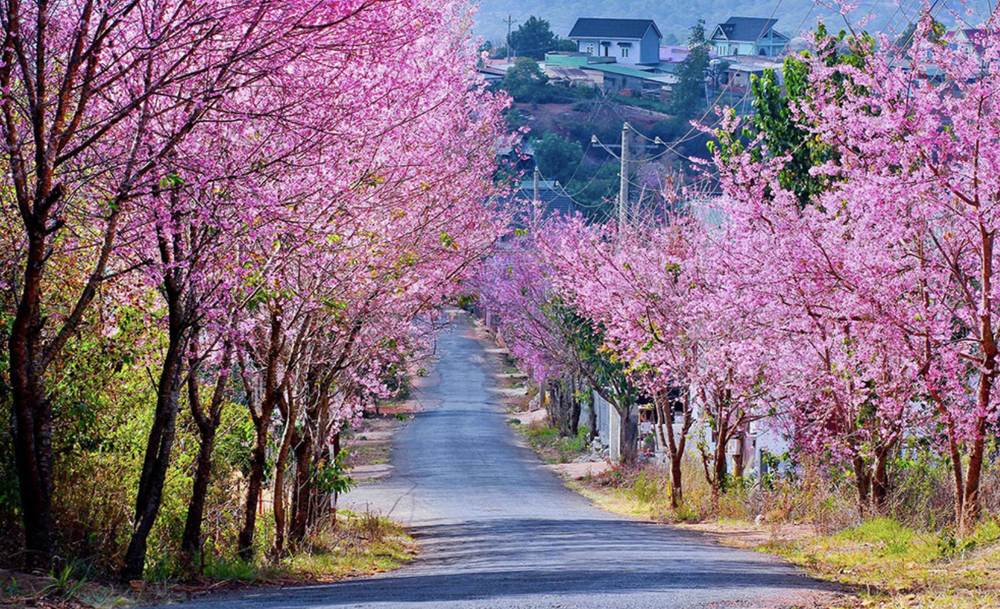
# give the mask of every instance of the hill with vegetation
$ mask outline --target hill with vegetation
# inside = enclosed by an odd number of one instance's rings
[[[533,14],[549,21],[555,35],[566,37],[578,17],[652,18],[663,32],[665,44],[680,43],[687,39],[691,26],[703,18],[708,29],[732,16],[772,16],[778,20],[777,29],[791,36],[797,35],[801,30],[813,28],[821,17],[834,31],[840,29],[844,22],[842,18],[828,8],[817,5],[813,0],[645,0],[609,0],[598,5],[580,0],[563,0],[542,5],[530,0],[481,0],[475,27],[475,34],[491,41],[502,43],[507,31],[505,20],[509,16],[514,19],[514,26],[523,23]],[[902,10],[890,3],[875,4],[875,16],[867,26],[869,30],[882,28],[890,24],[895,31],[901,31],[920,9],[919,3],[904,5]],[[936,10],[937,18],[949,26],[954,23],[949,8],[964,14],[964,7],[956,0],[943,0],[941,10]],[[968,2],[973,15],[968,21],[976,22],[975,12],[978,8],[980,15],[988,15],[989,9],[983,0]],[[867,14],[874,0],[865,0],[857,10],[857,15]]]

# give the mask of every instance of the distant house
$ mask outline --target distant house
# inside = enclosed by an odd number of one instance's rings
[[[659,48],[662,34],[652,20],[644,19],[626,19],[580,18],[576,22],[568,37],[577,44],[579,52],[598,57],[613,58],[619,63],[633,65],[654,65],[659,63]]]
[[[746,56],[744,57],[732,57],[727,60],[728,65],[721,75],[721,84],[725,85],[729,92],[737,94],[746,93],[750,87],[752,78],[762,76],[767,69],[774,72],[779,85],[784,85],[782,61],[771,58],[756,56]]]
[[[561,65],[557,63],[547,62],[544,65],[544,72],[552,84],[560,84],[572,87],[583,86],[597,87],[603,89],[604,85],[603,73],[595,70],[585,70],[579,67],[568,65]]]
[[[509,209],[513,215],[511,225],[516,228],[525,228],[529,223],[530,218],[537,214],[542,218],[558,215],[569,217],[580,211],[565,189],[557,182],[548,180],[534,179],[520,181],[506,197],[502,197],[498,202]]]
[[[946,42],[950,47],[961,51],[969,56],[982,56],[984,49],[983,41],[985,37],[989,36],[989,32],[981,29],[959,28],[946,33],[945,38]]]
[[[770,19],[751,17],[731,17],[724,23],[718,24],[711,35],[710,42],[713,51],[720,56],[730,56],[747,55],[772,57],[782,55],[789,41],[789,37],[775,30],[776,19]]]

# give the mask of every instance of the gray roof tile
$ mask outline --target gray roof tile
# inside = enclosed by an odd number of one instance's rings
[[[579,18],[569,34],[569,38],[590,37],[624,38],[641,39],[645,34],[648,28],[652,26],[657,35],[662,37],[654,22],[648,19],[620,19],[598,18]]]
[[[770,19],[754,17],[730,17],[725,23],[719,24],[728,40],[735,41],[756,41],[764,35],[774,26],[777,21],[776,19]]]

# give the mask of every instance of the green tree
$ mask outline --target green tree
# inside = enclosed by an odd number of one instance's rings
[[[709,63],[709,50],[705,33],[704,20],[699,20],[697,24],[692,27],[692,33],[688,41],[690,51],[688,57],[680,64],[675,72],[678,81],[673,87],[671,110],[674,115],[684,121],[690,120],[705,105],[705,73]]]
[[[599,222],[605,222],[614,215],[615,209],[614,203],[610,198],[616,196],[620,183],[619,173],[621,165],[617,162],[607,162],[594,167],[584,165],[567,187],[576,202],[583,206],[583,213],[592,220]]]
[[[542,71],[535,60],[525,57],[520,57],[506,73],[500,84],[501,88],[505,90],[518,102],[536,102],[543,101],[547,94],[546,89],[548,78]]]
[[[747,142],[759,140],[761,145],[750,152],[759,158],[764,154],[781,154],[789,157],[778,175],[781,186],[795,193],[801,205],[806,205],[813,196],[826,188],[828,177],[811,175],[810,168],[834,159],[830,147],[818,141],[796,117],[793,107],[809,104],[813,93],[809,83],[808,65],[801,58],[791,54],[784,60],[783,69],[784,82],[780,85],[774,70],[765,70],[761,76],[752,76],[750,93],[755,114],[747,127],[734,137],[724,138],[718,144],[723,155],[730,158],[743,150]],[[874,48],[875,39],[864,33],[849,37],[842,31],[836,35],[829,34],[824,26],[820,25],[816,33],[817,46],[827,52],[825,63],[829,65],[845,64],[860,67]],[[852,86],[845,82],[842,86]]]
[[[542,175],[547,179],[557,180],[564,185],[569,182],[583,158],[583,152],[579,143],[548,131],[539,139],[533,141],[534,153],[535,160]]]
[[[556,49],[558,45],[557,38],[552,32],[548,21],[531,16],[527,21],[510,34],[508,42],[509,46],[518,57],[526,57],[538,60],[543,60],[546,53]]]
[[[567,52],[574,52],[578,50],[577,43],[571,40],[559,38],[557,41],[556,51]]]

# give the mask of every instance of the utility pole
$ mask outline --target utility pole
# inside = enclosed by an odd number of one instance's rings
[[[536,163],[533,175],[533,200],[537,202],[540,200],[539,193],[539,170]]]
[[[621,151],[620,189],[618,205],[618,220],[619,226],[623,226],[626,219],[627,208],[629,196],[629,179],[628,164],[630,160],[630,153],[628,141],[628,133],[631,128],[628,122],[624,122],[622,130]]]
[[[507,54],[506,61],[509,65],[511,57],[511,32],[512,26],[515,22],[512,18],[512,14],[509,14],[507,19],[503,22],[507,24],[508,31],[506,41],[506,45]]]

